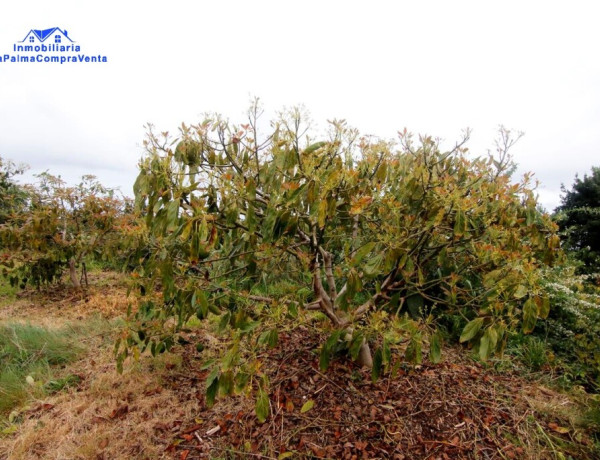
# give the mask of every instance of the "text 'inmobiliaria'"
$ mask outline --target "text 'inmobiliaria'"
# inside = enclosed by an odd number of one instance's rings
[[[24,39],[19,42],[14,44],[11,54],[5,53],[0,55],[0,62],[21,63],[89,63],[108,62],[107,56],[100,54],[91,55],[83,52],[81,46],[75,43],[68,35],[67,30],[63,30],[57,27],[43,30],[33,29],[28,32]]]

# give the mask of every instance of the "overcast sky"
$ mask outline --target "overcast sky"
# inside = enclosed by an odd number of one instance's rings
[[[42,1],[2,2],[0,18],[0,54],[15,54],[12,47],[32,29],[62,28],[81,48],[81,53],[107,56],[108,63],[0,63],[0,156],[29,164],[33,172],[48,170],[72,182],[83,174],[96,174],[105,185],[118,186],[130,196],[147,122],[155,124],[157,129],[175,132],[180,122],[195,123],[205,111],[219,111],[233,120],[240,120],[252,96],[259,96],[269,111],[304,103],[317,123],[330,118],[343,118],[365,133],[392,138],[400,128],[441,137],[450,145],[467,126],[473,129],[470,151],[483,154],[491,147],[499,123],[527,134],[512,150],[521,172],[532,171],[540,182],[540,202],[550,211],[559,203],[560,183],[571,185],[576,173],[582,175],[600,164],[600,6],[597,2],[471,1],[236,1]]]

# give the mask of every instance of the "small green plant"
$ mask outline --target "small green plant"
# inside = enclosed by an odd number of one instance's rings
[[[517,353],[522,362],[530,369],[533,371],[540,371],[548,362],[547,346],[544,341],[537,337],[525,337],[521,346],[518,350]]]
[[[44,390],[49,394],[55,393],[63,390],[63,389],[75,386],[81,382],[81,378],[77,375],[68,375],[68,376],[54,380],[48,381],[44,386]]]

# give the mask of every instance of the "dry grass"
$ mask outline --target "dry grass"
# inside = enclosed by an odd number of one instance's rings
[[[0,458],[7,459],[109,459],[162,458],[166,447],[172,441],[170,433],[163,428],[177,421],[191,420],[196,416],[198,407],[193,404],[181,406],[175,392],[167,388],[163,382],[179,369],[179,357],[175,355],[163,355],[157,360],[144,359],[128,367],[122,376],[116,373],[113,356],[108,348],[104,347],[75,365],[72,370],[84,378],[78,387],[30,405],[31,409],[22,412],[23,420],[17,427],[18,431],[13,436],[0,438]]]
[[[0,321],[13,321],[32,322],[47,327],[60,326],[66,321],[81,320],[98,315],[109,319],[124,315],[127,310],[129,303],[135,304],[135,296],[127,297],[125,275],[111,272],[94,272],[90,274],[90,285],[88,289],[77,290],[66,287],[52,289],[48,288],[39,291],[31,289],[21,292],[16,300],[0,308]]]

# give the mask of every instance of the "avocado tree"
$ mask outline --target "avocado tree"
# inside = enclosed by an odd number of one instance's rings
[[[511,165],[504,150],[499,157],[467,158],[468,133],[452,148],[444,152],[437,140],[425,135],[416,140],[404,130],[395,143],[362,136],[343,121],[330,121],[328,133],[314,140],[300,110],[289,110],[273,122],[267,136],[259,136],[258,107],[251,107],[247,124],[235,125],[219,116],[211,116],[195,126],[182,125],[178,139],[150,129],[134,190],[137,207],[147,227],[139,245],[137,279],[141,300],[128,333],[119,340],[116,350],[120,365],[132,350],[162,351],[174,343],[174,337],[192,315],[204,318],[211,312],[221,316],[221,324],[264,343],[277,343],[277,323],[269,330],[262,330],[264,317],[283,307],[292,318],[301,309],[320,312],[330,323],[321,351],[321,367],[326,368],[333,353],[344,349],[361,364],[372,368],[374,378],[388,368],[394,352],[402,350],[406,358],[420,362],[423,343],[428,344],[431,360],[440,360],[441,335],[434,330],[437,316],[449,313],[464,317],[461,341],[471,343],[483,358],[505,346],[508,330],[520,326],[530,333],[538,317],[547,316],[549,307],[538,286],[540,266],[553,263],[559,252],[559,240],[552,220],[538,211],[529,176],[514,184],[510,179]],[[219,390],[226,394],[247,383],[249,371],[235,344],[214,368],[207,382],[210,400]],[[279,298],[266,295],[257,288],[283,279],[291,280],[299,287]],[[411,322],[409,346],[402,348],[390,333],[402,317]],[[503,130],[505,141],[511,135]]]
[[[27,196],[27,189],[15,181],[15,176],[19,176],[25,172],[27,168],[25,165],[17,165],[10,160],[6,160],[0,157],[0,224],[4,223],[11,218],[22,209],[26,202]]]
[[[62,179],[46,172],[38,175],[39,182],[34,186],[28,186],[28,195],[25,205],[0,226],[0,238],[3,248],[0,262],[3,266],[3,274],[11,279],[11,283],[24,286],[28,283],[38,286],[59,280],[65,268],[69,271],[70,281],[74,287],[81,288],[81,279],[78,275],[77,267],[90,257],[111,251],[109,243],[117,231],[119,219],[123,217],[124,201],[116,197],[113,191],[102,186],[94,176],[84,176],[80,184],[73,187],[67,186]],[[84,264],[81,276],[85,277]]]

